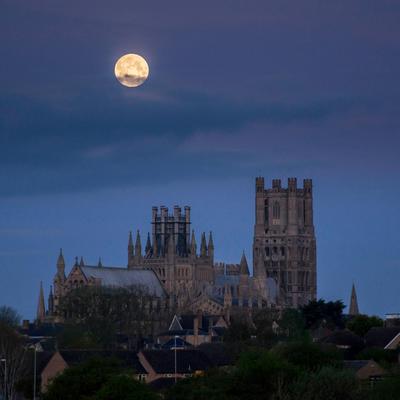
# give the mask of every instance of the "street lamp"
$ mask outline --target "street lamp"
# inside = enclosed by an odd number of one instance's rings
[[[174,362],[175,378],[175,383],[177,383],[177,345],[176,340],[178,336],[176,335],[175,334],[174,341]]]
[[[5,358],[1,358],[0,361],[2,363],[4,363],[4,400],[6,400],[7,396],[7,360]]]

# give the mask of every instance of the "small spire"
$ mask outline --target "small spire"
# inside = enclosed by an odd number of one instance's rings
[[[129,231],[129,234],[128,247],[132,247],[133,249],[133,242],[132,231]]]
[[[213,241],[212,231],[211,230],[209,234],[208,247],[209,251],[210,249],[214,250],[214,246]]]
[[[38,303],[37,312],[37,321],[40,322],[44,322],[45,316],[46,314],[44,296],[42,280],[40,283],[40,287]]]
[[[191,253],[192,255],[196,255],[197,247],[195,236],[195,234],[194,230],[192,230],[191,243]]]
[[[201,256],[205,256],[207,255],[207,251],[206,238],[205,234],[203,231],[201,238],[201,243],[200,254]]]
[[[48,313],[49,315],[53,315],[54,311],[54,299],[52,287],[50,284],[50,290],[48,298]]]
[[[145,254],[148,255],[151,253],[151,246],[150,235],[148,232],[146,243],[145,250]]]
[[[136,236],[135,251],[135,255],[137,256],[141,256],[141,244],[140,233],[138,229],[137,232]]]
[[[62,248],[60,248],[60,252],[57,260],[57,266],[61,267],[65,267],[65,260],[64,260]]]
[[[82,267],[86,264],[84,264],[83,256],[81,256],[79,266]]]
[[[351,292],[351,296],[349,310],[349,315],[350,315],[354,316],[359,315],[359,311],[357,297],[356,291],[354,283],[353,283]]]
[[[247,261],[244,250],[243,252],[240,263],[240,274],[243,275],[249,275],[249,270]]]
[[[79,260],[78,262],[79,259],[77,255],[75,258],[75,262],[74,266],[79,266]]]
[[[103,267],[101,259],[101,257],[99,257],[98,266],[98,268],[102,268]]]

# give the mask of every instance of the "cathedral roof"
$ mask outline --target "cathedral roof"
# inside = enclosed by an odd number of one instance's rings
[[[142,286],[148,288],[150,294],[154,294],[159,297],[164,296],[164,290],[160,282],[154,272],[150,270],[140,269],[133,269],[110,267],[82,266],[81,269],[84,274],[87,278],[91,277],[100,280],[102,286],[126,287],[133,286]]]

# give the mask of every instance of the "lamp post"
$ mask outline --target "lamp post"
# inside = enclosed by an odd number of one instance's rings
[[[175,378],[175,383],[177,383],[177,346],[176,341],[177,337],[175,334],[174,340],[175,338],[174,343],[175,341],[174,350],[174,362]]]
[[[7,396],[7,361],[4,357],[3,359],[0,359],[0,362],[4,363],[4,400],[6,400]]]

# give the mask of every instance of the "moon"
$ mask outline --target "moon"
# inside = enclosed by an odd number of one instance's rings
[[[114,73],[117,79],[121,84],[127,87],[137,87],[141,85],[145,82],[148,77],[149,73],[149,67],[145,59],[139,55],[135,54],[126,54],[119,58],[115,65]]]

